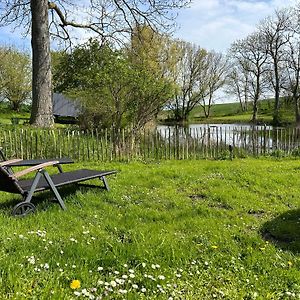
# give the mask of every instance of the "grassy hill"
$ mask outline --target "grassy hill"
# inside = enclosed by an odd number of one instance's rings
[[[252,105],[250,104],[248,109],[246,112],[242,112],[239,102],[234,103],[214,104],[211,109],[211,114],[209,118],[205,118],[202,107],[198,106],[193,110],[190,116],[189,121],[192,123],[249,123],[252,118]],[[272,122],[273,114],[274,100],[269,99],[259,101],[258,116],[258,123],[264,123],[269,124]],[[282,120],[282,124],[292,124],[294,121],[294,112],[293,108],[291,104],[282,102],[280,113]],[[160,120],[170,117],[170,113],[166,112],[160,116]]]
[[[205,118],[202,107],[198,106],[191,112],[189,120],[190,123],[249,123],[252,118],[252,105],[250,104],[248,109],[246,112],[242,112],[239,102],[232,103],[214,104],[211,109],[211,114],[209,118]],[[23,106],[20,112],[14,112],[4,103],[0,103],[0,125],[24,124],[28,123],[30,116],[30,106]],[[271,124],[273,115],[274,100],[270,99],[259,101],[258,116],[258,122],[261,123]],[[282,102],[280,113],[283,125],[289,125],[294,123],[294,109],[292,104]],[[171,117],[171,112],[165,111],[160,113],[158,118],[160,122],[165,122],[165,120]],[[63,125],[57,124],[58,128]]]

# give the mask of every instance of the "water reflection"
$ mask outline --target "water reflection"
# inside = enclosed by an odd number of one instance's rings
[[[176,141],[180,143],[189,140],[195,140],[204,144],[215,144],[232,145],[236,147],[247,148],[263,148],[264,150],[277,149],[284,149],[287,142],[291,147],[291,138],[286,128],[273,128],[273,126],[261,125],[257,125],[255,126],[247,124],[191,124],[186,127],[161,125],[157,126],[157,131],[162,139],[169,141],[169,143],[174,143]]]

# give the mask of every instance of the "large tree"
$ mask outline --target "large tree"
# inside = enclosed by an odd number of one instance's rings
[[[230,53],[237,65],[241,66],[243,70],[242,73],[247,73],[247,94],[253,103],[253,108],[252,121],[254,124],[257,120],[258,106],[258,102],[262,94],[265,89],[265,74],[268,70],[266,67],[267,53],[267,49],[262,37],[259,32],[255,32],[246,38],[233,43]]]
[[[175,66],[170,74],[173,78],[172,79],[176,88],[174,99],[170,104],[170,108],[173,112],[174,118],[177,122],[182,122],[187,121],[189,114],[200,101],[207,90],[206,85],[202,82],[200,78],[204,78],[207,73],[208,66],[207,59],[207,51],[204,49],[185,41],[174,41],[177,50],[175,54],[176,58],[176,62]],[[200,74],[206,74],[203,76]]]
[[[259,30],[261,37],[262,35],[263,43],[267,48],[267,53],[269,57],[270,68],[272,69],[271,83],[274,91],[275,101],[274,107],[273,122],[276,125],[280,124],[280,117],[279,113],[280,105],[280,95],[282,80],[283,71],[285,58],[286,48],[293,33],[291,20],[292,18],[291,9],[283,9],[275,12],[273,16],[268,17],[262,21],[259,27]]]
[[[81,124],[89,128],[97,127],[101,128],[112,127],[118,130],[129,125],[135,132],[140,129],[157,114],[160,109],[171,98],[172,87],[170,83],[155,72],[143,65],[130,60],[125,52],[113,50],[107,46],[100,45],[98,41],[92,40],[89,43],[76,47],[72,54],[62,56],[60,60],[60,64],[56,66],[54,75],[56,91],[65,92],[70,96],[76,98],[80,101],[84,114]]]
[[[72,1],[62,0],[58,1],[34,0],[0,0],[0,10],[1,14],[0,23],[2,25],[15,24],[15,26],[21,25],[28,29],[31,28],[31,41],[33,57],[32,94],[32,105],[31,124],[38,126],[48,127],[53,125],[52,104],[51,94],[52,92],[52,84],[50,48],[50,32],[56,37],[65,39],[69,39],[71,35],[67,28],[79,28],[89,30],[93,32],[104,42],[111,40],[122,42],[137,24],[147,24],[155,30],[159,29],[168,30],[172,24],[176,16],[174,13],[178,9],[187,5],[191,0],[166,0],[162,1],[142,0],[106,0]]]
[[[226,88],[225,92],[230,95],[236,96],[236,99],[240,102],[241,111],[243,112],[247,111],[248,107],[249,89],[249,79],[248,65],[247,67],[248,62],[245,60],[241,60],[237,61],[236,59],[231,57],[230,66],[229,65],[226,81]]]
[[[210,117],[210,113],[212,105],[214,102],[214,98],[217,91],[225,84],[225,80],[226,74],[228,70],[228,61],[221,53],[217,53],[212,51],[207,53],[206,59],[207,63],[204,72],[200,72],[197,80],[199,87],[199,91],[201,91],[199,104],[203,109],[204,114],[206,118]]]

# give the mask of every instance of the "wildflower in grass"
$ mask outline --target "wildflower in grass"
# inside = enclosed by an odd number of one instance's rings
[[[133,284],[132,287],[132,288],[137,289],[138,289],[138,285],[137,284]]]
[[[98,266],[97,271],[102,271],[103,269],[103,267],[99,267]]]
[[[44,264],[44,269],[48,270],[49,268],[49,264],[47,263]]]
[[[262,251],[263,251],[267,248],[263,247],[258,248]]]
[[[206,260],[204,263],[207,267],[209,264]]]
[[[79,280],[72,280],[72,282],[70,284],[70,288],[72,289],[76,289],[80,288],[81,283],[80,282]]]
[[[89,297],[90,295],[90,293],[85,289],[82,290],[82,295],[85,295],[83,296]]]
[[[101,280],[98,280],[97,283],[97,285],[103,285],[105,283]]]
[[[122,265],[126,268],[129,266],[126,264]]]
[[[116,287],[117,285],[116,281],[111,281],[110,284],[112,287]]]
[[[118,292],[121,294],[126,294],[127,292],[128,291],[124,289],[120,289]]]
[[[61,249],[60,254],[64,254],[64,250],[63,252]]]
[[[72,265],[72,269],[73,267],[75,270],[76,266],[77,265]]]
[[[129,269],[128,272],[130,273],[134,273],[134,270],[133,269]]]
[[[81,292],[75,291],[74,290],[74,295],[79,297],[80,295],[81,297]]]
[[[131,278],[135,278],[135,275],[131,273],[132,274],[129,274],[130,279]]]
[[[177,278],[180,278],[182,275],[178,273],[176,275]]]
[[[114,271],[114,272],[117,276],[119,273],[119,271]]]
[[[146,267],[146,263],[142,263],[142,267],[145,268]]]
[[[165,276],[161,275],[160,276],[159,274],[158,279],[163,280],[165,280]]]
[[[24,235],[19,235],[20,240],[21,239],[24,239]]]
[[[146,288],[143,287],[141,290],[142,293],[145,293],[146,292]]]
[[[36,261],[34,256],[30,256],[28,259],[28,261],[29,263],[34,265],[35,264],[35,260]]]
[[[213,249],[217,249],[219,247],[215,245],[212,245],[211,248]]]
[[[287,265],[288,263],[288,267],[292,267],[293,263],[290,261],[288,261]]]

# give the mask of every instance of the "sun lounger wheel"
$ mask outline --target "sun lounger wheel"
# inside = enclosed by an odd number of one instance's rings
[[[23,217],[27,216],[27,215],[35,212],[35,207],[32,203],[28,202],[23,202],[19,203],[13,208],[12,215],[18,217]]]

